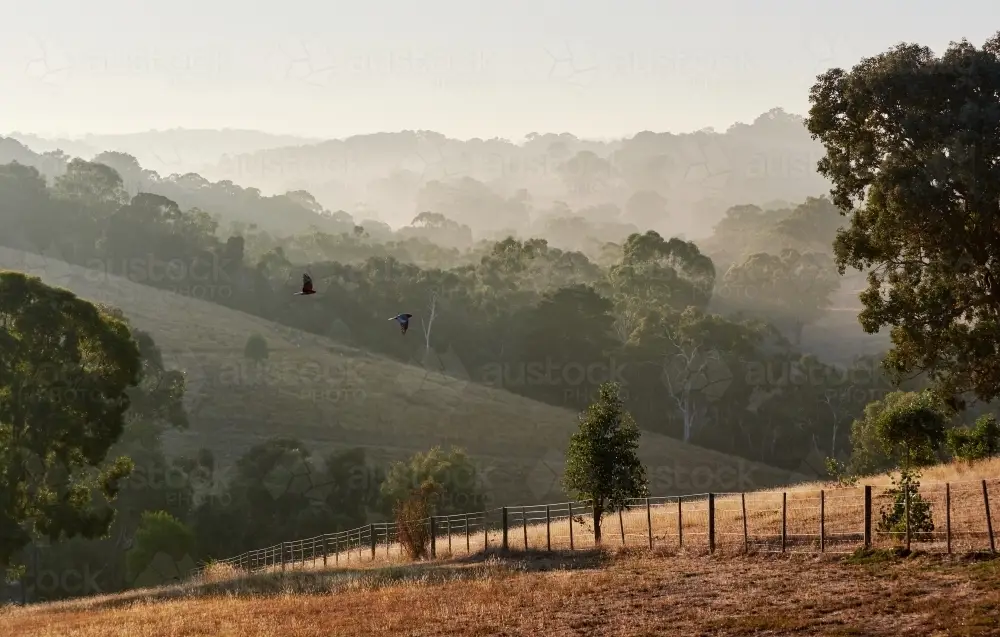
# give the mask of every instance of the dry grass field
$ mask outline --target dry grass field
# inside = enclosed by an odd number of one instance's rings
[[[783,508],[786,552],[849,554],[864,545],[864,484],[872,487],[872,547],[887,548],[903,544],[905,534],[879,531],[878,524],[882,512],[891,509],[891,477],[883,475],[864,480],[853,488],[821,483],[804,483],[779,489],[757,491],[744,494],[718,494],[715,498],[715,553],[737,556],[746,552],[781,552]],[[947,553],[950,526],[951,551],[958,553],[990,550],[990,541],[982,483],[986,480],[994,542],[1000,542],[1000,458],[969,465],[956,463],[927,468],[918,493],[929,503],[934,530],[911,535],[911,549]],[[650,497],[648,512],[644,500],[634,500],[630,510],[606,515],[601,523],[605,547],[683,550],[690,554],[709,554],[708,501],[705,494],[682,498]],[[375,524],[375,551],[372,555],[371,529],[365,528],[317,538],[290,538],[285,550],[286,569],[310,571],[335,566],[374,568],[403,562],[403,551],[395,541],[394,524]],[[508,506],[508,548],[519,551],[588,550],[595,548],[592,518],[587,503],[560,503],[549,505]],[[435,548],[438,558],[465,557],[501,548],[503,540],[502,510],[496,509],[487,512],[436,518]],[[232,563],[277,573],[281,548],[236,558]],[[226,564],[216,564],[205,576],[226,578]]]
[[[253,444],[275,434],[298,436],[320,455],[355,445],[367,448],[372,459],[381,463],[401,459],[437,444],[463,446],[480,465],[490,506],[511,502],[544,502],[563,498],[556,483],[562,468],[562,455],[577,424],[577,413],[482,385],[474,384],[345,346],[330,339],[295,330],[197,298],[163,291],[118,277],[25,252],[0,247],[0,268],[23,271],[91,300],[120,307],[135,326],[152,334],[169,364],[186,371],[191,389],[187,401],[192,423],[188,432],[168,434],[167,447],[173,453],[212,448],[222,468]],[[654,478],[653,491],[658,494],[684,493],[694,490],[744,490],[793,483],[803,476],[682,443],[667,437],[645,432],[639,452]],[[247,338],[254,332],[262,334],[270,346],[269,373],[254,374],[242,354]],[[387,322],[387,337],[400,337]],[[289,303],[301,300],[290,295]]]
[[[614,555],[589,551],[570,556],[522,556],[404,566],[383,569],[259,575],[243,579],[0,611],[5,635],[29,637],[136,637],[255,636],[268,637],[504,635],[608,635],[633,637],[707,635],[837,635],[877,636],[996,635],[1000,629],[1000,569],[995,561],[925,555],[902,558],[886,553],[844,559],[803,555],[716,557],[631,550]]]
[[[415,636],[472,635],[868,635],[1000,635],[1000,562],[983,553],[989,539],[965,536],[984,526],[981,480],[986,479],[990,492],[1000,492],[1000,459],[969,466],[954,464],[929,469],[922,492],[929,499],[950,483],[954,553],[946,556],[938,540],[916,542],[912,554],[890,549],[899,541],[875,534],[873,551],[858,551],[862,542],[828,543],[839,532],[862,532],[856,489],[827,484],[800,484],[786,490],[746,493],[748,527],[759,542],[743,555],[742,497],[724,493],[716,500],[718,551],[707,554],[704,500],[683,504],[683,547],[677,541],[676,502],[650,503],[655,548],[649,551],[646,510],[640,509],[606,519],[603,550],[593,549],[592,528],[576,523],[574,551],[567,551],[566,515],[552,525],[553,552],[545,552],[546,524],[528,525],[528,551],[523,550],[522,532],[509,508],[509,554],[482,551],[481,543],[465,556],[465,529],[450,536],[455,549],[448,555],[446,534],[437,536],[438,560],[407,564],[392,546],[379,545],[373,562],[369,546],[320,561],[248,574],[219,564],[187,582],[171,586],[0,611],[5,634],[44,637],[255,635],[281,637],[400,635]],[[787,497],[787,538],[809,540],[790,544],[785,554],[778,547],[782,493]],[[824,489],[827,554],[818,549],[818,490]],[[877,517],[879,492],[889,484],[886,476],[864,482],[873,486],[873,517]],[[490,548],[500,545],[496,529],[490,529]],[[944,513],[935,499],[933,514],[937,524]],[[619,528],[626,528],[625,547],[621,546]]]

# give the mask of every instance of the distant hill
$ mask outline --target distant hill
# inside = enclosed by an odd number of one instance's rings
[[[48,139],[33,134],[20,132],[0,133],[18,141],[38,154],[60,149],[68,155],[89,159],[102,152],[115,151],[127,153],[137,158],[144,168],[154,170],[164,176],[176,173],[198,172],[206,166],[215,165],[226,153],[250,153],[270,148],[316,143],[322,139],[272,134],[255,130],[225,129],[221,130],[176,128],[162,131],[157,130],[113,135],[85,135],[76,139]]]
[[[319,453],[350,446],[366,446],[375,460],[397,460],[439,444],[463,446],[485,468],[490,495],[498,502],[546,502],[562,498],[556,482],[562,455],[578,421],[576,413],[509,393],[400,363],[214,304],[162,291],[123,279],[27,253],[0,247],[0,268],[24,271],[90,300],[120,307],[135,326],[152,334],[168,363],[185,370],[191,387],[187,398],[192,424],[188,432],[168,434],[165,445],[173,454],[210,447],[224,467],[251,445],[275,434],[298,436]],[[643,432],[640,453],[651,475],[651,490],[658,495],[710,490],[725,491],[766,487],[802,480],[804,476],[683,443],[665,436]],[[269,371],[255,370],[242,354],[247,338],[255,332],[264,336],[270,349]],[[388,326],[389,337],[400,337]]]

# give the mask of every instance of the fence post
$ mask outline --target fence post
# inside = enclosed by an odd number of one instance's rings
[[[436,521],[434,516],[431,516],[429,521],[430,527],[430,542],[431,558],[434,559],[436,558]]]
[[[709,539],[709,547],[710,553],[714,553],[715,547],[715,493],[708,493],[708,523],[709,527],[708,531]]]
[[[951,543],[951,508],[950,487],[950,483],[946,483],[945,488],[946,486],[946,537],[947,553],[951,554],[952,550]]]
[[[786,544],[787,540],[786,536],[787,530],[787,492],[783,492],[782,513],[781,542],[781,552],[784,553],[786,549]]]
[[[375,532],[375,525],[370,523],[369,528],[371,549],[372,561],[374,561],[376,556],[376,552],[377,540]]]
[[[748,524],[746,510],[745,497],[745,493],[741,493],[741,502],[743,523],[744,545],[744,553],[749,553]]]
[[[452,538],[451,519],[451,515],[446,518],[446,531],[448,538],[448,544],[449,558],[452,553]]]
[[[821,552],[825,552],[825,492],[821,488],[820,493],[820,546]]]
[[[682,512],[682,506],[683,496],[678,496],[678,529],[679,547],[682,548],[683,546],[683,535]]]
[[[488,550],[488,535],[489,531],[488,526],[488,520],[489,512],[484,509],[483,516],[484,544],[484,552]]]
[[[506,552],[508,549],[508,511],[506,506],[502,508],[502,545],[501,549]]]
[[[574,550],[573,518],[572,514],[573,512],[573,504],[572,502],[568,504],[569,517],[568,515],[569,527],[569,531],[570,547],[571,551]]]
[[[872,544],[872,536],[871,532],[872,524],[871,493],[871,485],[864,485],[864,544],[865,548],[870,548]]]
[[[551,509],[550,505],[546,505],[546,523],[547,545],[547,552],[551,552]]]
[[[987,486],[987,482],[984,478],[982,481],[982,488],[983,492],[986,515],[987,528],[989,536],[991,554],[996,552],[990,509]]]
[[[286,567],[285,562],[285,542],[281,542],[281,554],[280,556],[281,570],[285,572]]]
[[[523,528],[524,544],[524,550],[527,551],[528,549],[527,520],[526,512],[524,506],[521,506],[521,511]]]
[[[328,542],[328,536],[324,534],[323,539],[323,564],[325,568],[327,566]]]
[[[910,511],[910,486],[908,483],[904,485],[904,514],[906,550],[909,552],[911,547],[911,534]]]
[[[645,497],[645,501],[647,516],[648,541],[650,550],[654,549],[653,548],[653,537],[651,519],[651,511],[649,497]]]
[[[471,554],[470,534],[469,523],[469,515],[467,512],[464,517],[465,531],[466,538],[467,544],[467,554]]]
[[[626,545],[625,535],[623,523],[623,514],[621,509],[619,509],[618,513],[619,521],[623,547]]]

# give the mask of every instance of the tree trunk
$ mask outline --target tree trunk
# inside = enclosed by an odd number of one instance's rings
[[[601,522],[603,514],[603,506],[596,501],[595,500],[593,507],[593,517],[594,529],[595,545],[601,545]]]

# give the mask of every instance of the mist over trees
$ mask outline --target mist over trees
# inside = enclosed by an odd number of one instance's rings
[[[391,359],[587,414],[570,446],[569,489],[597,496],[608,511],[647,489],[645,470],[632,454],[642,431],[779,468],[822,476],[829,466],[883,470],[899,464],[890,451],[920,449],[920,458],[989,456],[997,447],[991,402],[997,393],[995,237],[998,109],[993,101],[1000,48],[995,37],[979,50],[961,42],[939,59],[911,44],[817,78],[808,119],[776,109],[722,132],[642,133],[614,142],[585,141],[569,133],[530,133],[521,145],[505,139],[454,140],[430,131],[403,131],[328,141],[250,138],[198,170],[163,175],[128,150],[139,138],[93,138],[75,147],[24,136],[0,139],[0,244],[208,301]],[[97,309],[76,297],[90,330],[115,328],[121,365],[113,387],[128,394],[128,409],[97,438],[73,442],[88,453],[71,459],[115,478],[105,491],[114,512],[75,525],[44,557],[102,566],[102,591],[176,578],[155,565],[158,552],[180,565],[389,518],[415,489],[434,487],[433,511],[482,509],[481,471],[461,448],[444,452],[435,440],[403,462],[379,464],[360,446],[322,455],[282,431],[256,442],[223,471],[212,448],[171,458],[164,450],[165,433],[189,426],[183,377],[166,366],[156,343],[114,308]],[[47,348],[46,327],[60,323],[50,309],[29,311],[15,330]],[[238,351],[261,375],[278,354],[257,334]],[[604,454],[602,428],[619,437],[623,474],[592,461]],[[29,561],[27,534],[2,538],[4,565]],[[55,299],[63,292],[4,273],[3,288]],[[21,524],[45,506],[23,499],[0,513]],[[307,270],[319,292],[307,305],[289,303]],[[386,318],[404,310],[415,315],[405,338],[386,326]],[[0,374],[0,389],[26,382],[24,366]],[[935,429],[917,441],[908,434],[931,411]],[[15,316],[22,300],[5,292],[0,317]],[[42,364],[6,339],[0,348]],[[24,424],[0,408],[0,426]],[[26,475],[0,485],[18,493]],[[9,437],[0,436],[0,452],[12,454]],[[169,488],[148,478],[170,474]],[[875,125],[864,113],[883,113]]]

